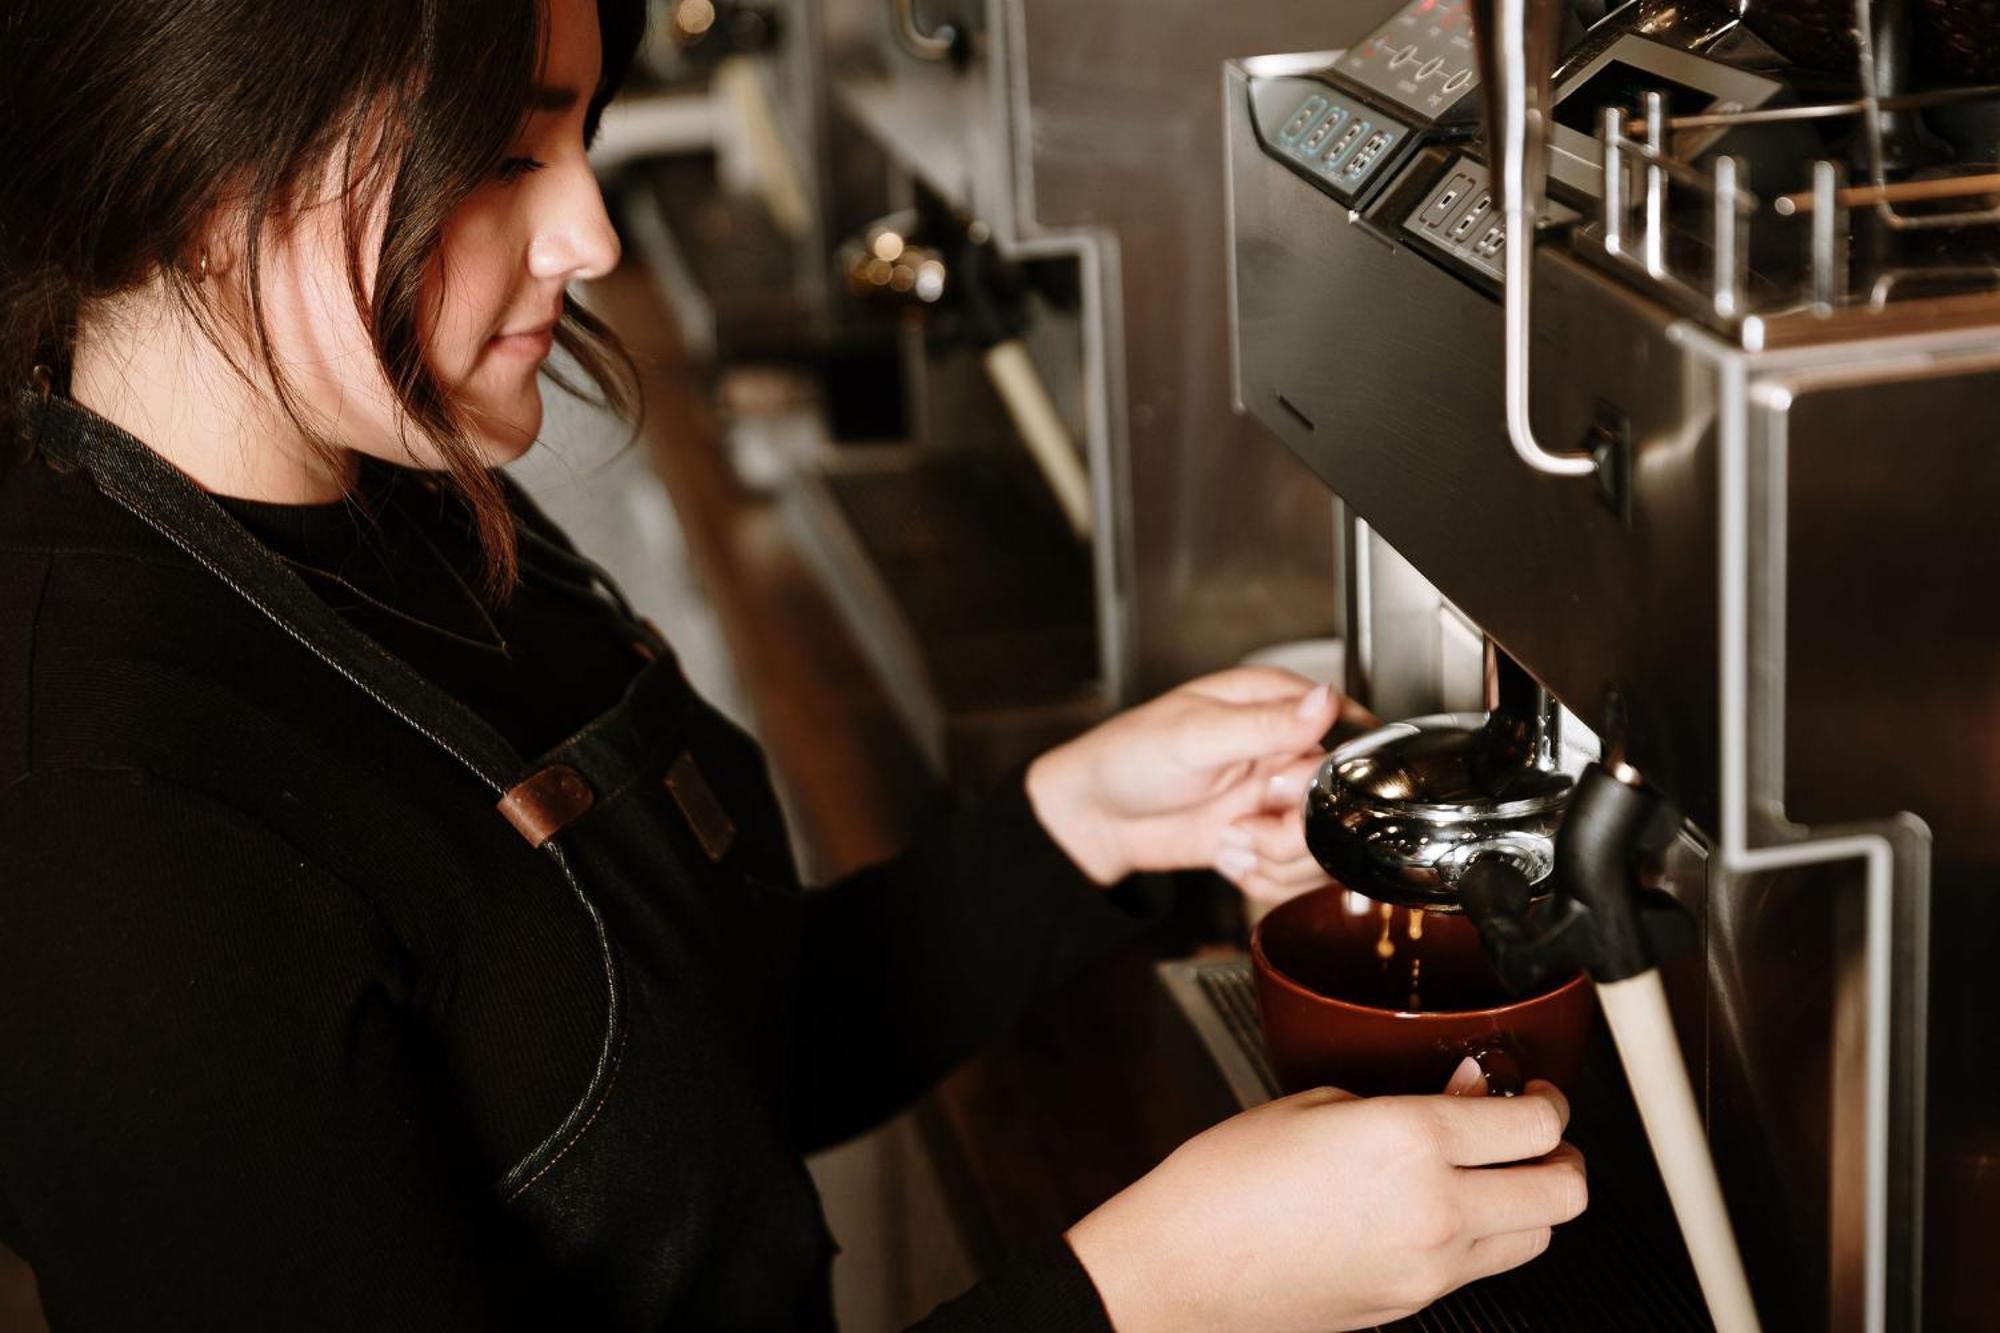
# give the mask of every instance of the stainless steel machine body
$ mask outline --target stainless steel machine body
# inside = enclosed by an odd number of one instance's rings
[[[1570,179],[1533,263],[1532,416],[1539,439],[1597,464],[1569,479],[1531,471],[1509,446],[1503,412],[1502,263],[1475,111],[1419,102],[1472,62],[1472,45],[1441,20],[1464,6],[1419,2],[1352,51],[1240,61],[1226,69],[1234,344],[1240,403],[1303,458],[1348,507],[1352,685],[1391,716],[1461,706],[1438,616],[1445,602],[1488,635],[1689,815],[1687,862],[1670,885],[1703,923],[1703,963],[1669,978],[1691,1072],[1765,1328],[1992,1328],[1984,1255],[1995,1235],[2000,1105],[1983,1070],[1984,963],[1999,946],[2000,626],[1989,591],[2000,571],[1990,517],[2000,503],[2000,307],[1976,233],[1950,258],[1816,264],[1827,238],[1809,227],[1771,242],[1772,194],[1813,179],[1795,139],[1752,142],[1744,163],[1715,171],[1717,141],[1743,128],[1720,117],[1793,105],[1781,76],[1691,54],[1690,46],[1608,31],[1557,80],[1557,100],[1589,86],[1614,38],[1626,79],[1569,121],[1586,127],[1553,154],[1551,177]],[[1672,137],[1592,143],[1588,129],[1649,85],[1674,95]],[[1883,233],[1860,202],[1839,215],[1838,242]],[[1645,212],[1648,168],[1677,196]],[[1716,205],[1694,168],[1741,191]],[[1356,75],[1356,53],[1410,77]],[[1382,145],[1358,173],[1342,175],[1370,142]]]

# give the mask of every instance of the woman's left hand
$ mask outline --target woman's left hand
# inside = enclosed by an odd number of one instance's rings
[[[1329,689],[1282,670],[1245,667],[1201,678],[1126,712],[1038,758],[1027,771],[1027,792],[1038,817],[1057,843],[1099,884],[1112,884],[1134,871],[1211,867],[1255,900],[1277,902],[1329,882],[1304,845],[1302,800],[1322,756],[1321,741],[1339,715],[1344,701]]]

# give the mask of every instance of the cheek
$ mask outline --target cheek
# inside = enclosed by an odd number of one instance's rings
[[[259,270],[271,351],[300,400],[321,429],[332,430],[364,449],[394,437],[394,402],[348,283],[344,252],[337,233],[309,224],[265,249]]]
[[[501,330],[524,267],[503,211],[475,199],[459,210],[445,230],[433,282],[433,298],[425,332],[427,359],[433,373],[449,387],[465,387],[476,372],[486,341]]]

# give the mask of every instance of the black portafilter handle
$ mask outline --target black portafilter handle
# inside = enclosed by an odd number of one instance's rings
[[[1677,809],[1660,794],[1621,780],[1594,763],[1580,777],[1553,846],[1552,892],[1539,903],[1531,902],[1534,887],[1516,863],[1497,853],[1476,857],[1459,878],[1458,896],[1503,984],[1518,994],[1531,993],[1581,970],[1599,982],[1619,981],[1642,973],[1695,946],[1694,918],[1665,891],[1644,886],[1640,873],[1668,848],[1681,823]]]

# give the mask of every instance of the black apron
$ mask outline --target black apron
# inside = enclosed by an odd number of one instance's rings
[[[636,615],[603,569],[517,522],[523,571],[598,602],[597,585],[647,661],[614,707],[530,763],[478,716],[352,627],[183,472],[127,434],[75,405],[25,394],[19,404],[43,453],[62,465],[87,469],[100,489],[207,568],[318,657],[448,754],[495,797],[495,817],[550,857],[591,916],[599,936],[610,1015],[593,1078],[563,1123],[496,1184],[502,1207],[528,1227],[551,1266],[553,1307],[535,1316],[565,1327],[728,1330],[831,1329],[830,1241],[814,1187],[793,1144],[788,1089],[802,904],[780,812],[757,745],[696,695],[655,626]]]

